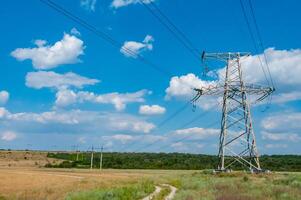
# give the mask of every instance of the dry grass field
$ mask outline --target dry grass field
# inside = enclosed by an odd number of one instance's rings
[[[0,169],[0,193],[4,199],[56,199],[64,199],[68,193],[93,189],[98,188],[108,188],[121,186],[132,183],[138,182],[141,178],[150,176],[150,174],[136,171],[105,170],[101,173],[97,170],[55,170],[27,168],[7,168],[3,169]]]
[[[31,151],[0,151],[0,166],[1,168],[10,167],[19,167],[17,168],[24,167],[44,167],[46,163],[54,164],[62,162],[61,160],[50,158],[47,157],[47,152]]]
[[[62,162],[59,160],[53,160],[46,158],[46,154],[38,152],[27,153],[28,158],[24,159],[24,152],[16,152],[5,156],[1,155],[0,164],[0,200],[58,200],[62,199],[71,200],[138,200],[150,193],[154,190],[154,186],[166,183],[175,186],[178,190],[175,196],[174,200],[278,200],[296,200],[301,199],[301,173],[295,173],[250,174],[242,172],[214,175],[207,173],[210,171],[166,170],[116,170],[106,169],[102,171],[85,169],[63,169],[43,168],[42,165],[51,162]],[[158,196],[158,200],[163,199]]]

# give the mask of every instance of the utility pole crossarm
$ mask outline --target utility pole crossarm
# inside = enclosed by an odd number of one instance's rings
[[[202,96],[219,96],[223,95],[226,90],[227,92],[229,97],[236,95],[239,92],[244,92],[249,95],[253,95],[256,96],[254,103],[255,102],[262,101],[276,90],[272,87],[266,87],[255,84],[245,84],[243,88],[242,89],[240,83],[234,84],[228,85],[228,88],[224,89],[224,84],[221,84],[211,85],[207,87],[197,88],[193,88],[193,89],[196,93],[195,97],[190,101],[194,102],[196,101]]]

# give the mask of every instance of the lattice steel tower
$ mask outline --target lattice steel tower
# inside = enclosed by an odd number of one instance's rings
[[[197,93],[195,97],[191,100],[195,103],[202,95],[219,96],[223,96],[222,105],[222,109],[221,130],[219,140],[219,147],[218,154],[219,162],[217,168],[218,171],[228,171],[232,165],[237,162],[251,170],[258,172],[262,171],[260,164],[258,151],[256,145],[256,141],[251,117],[250,104],[251,104],[261,101],[270,95],[275,89],[271,87],[265,87],[258,85],[245,83],[243,77],[241,65],[241,59],[250,55],[249,53],[207,53],[203,52],[202,57],[203,63],[211,59],[215,64],[218,62],[226,63],[226,68],[224,73],[224,77],[220,77],[222,73],[219,74],[220,80],[213,84],[205,88],[193,88]],[[252,94],[252,103],[249,98]]]

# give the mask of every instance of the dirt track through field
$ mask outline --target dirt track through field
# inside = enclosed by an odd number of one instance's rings
[[[172,200],[174,197],[176,193],[177,189],[177,188],[168,184],[161,184],[161,186],[165,187],[169,187],[171,191],[164,199],[165,200]],[[155,191],[146,197],[141,200],[151,200],[161,192],[162,188],[162,187],[159,186],[155,186]]]
[[[171,192],[166,196],[165,200],[172,200],[174,197],[176,193],[177,189],[177,188],[171,185],[166,184],[162,184],[162,185],[170,188],[171,190]]]

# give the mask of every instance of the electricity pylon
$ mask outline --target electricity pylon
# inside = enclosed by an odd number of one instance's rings
[[[220,80],[213,83],[207,87],[197,88],[193,88],[197,93],[191,102],[195,103],[200,97],[205,95],[212,96],[223,96],[222,107],[221,132],[219,138],[218,162],[217,171],[228,171],[233,164],[237,162],[248,168],[253,172],[258,172],[262,171],[259,160],[259,154],[256,145],[256,141],[251,117],[250,104],[261,101],[270,95],[275,89],[271,87],[265,87],[258,85],[245,83],[242,72],[241,63],[241,58],[249,56],[249,53],[207,53],[203,52],[202,57],[203,63],[210,59],[217,63],[219,62],[226,63],[225,76]],[[250,102],[249,96],[254,96],[254,101]]]

